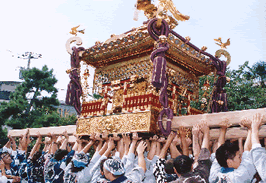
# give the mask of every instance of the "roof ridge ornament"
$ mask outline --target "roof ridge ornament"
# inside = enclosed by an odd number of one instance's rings
[[[83,43],[81,38],[79,37],[77,37],[77,33],[81,33],[83,34],[85,33],[85,29],[81,30],[77,30],[78,27],[79,29],[80,25],[77,26],[72,28],[71,27],[71,31],[69,33],[75,36],[70,38],[67,41],[65,47],[66,45],[66,49],[69,54],[72,55],[73,51],[70,45],[75,42],[77,46],[83,45],[81,44]],[[79,53],[80,58],[84,52],[85,51],[82,51],[80,52]]]
[[[218,39],[214,39],[214,41],[216,41],[215,45],[216,44],[222,48],[220,49],[228,49],[226,47],[230,45],[230,39],[229,37],[225,43],[222,43],[222,40],[220,36]]]
[[[166,20],[166,21],[169,25],[171,29],[174,29],[178,24],[177,20],[178,21],[184,21],[189,20],[190,17],[186,15],[181,14],[176,8],[172,0],[159,0],[159,2],[157,6],[151,3],[151,0],[137,0],[137,2],[135,6],[136,8],[134,19],[135,20],[137,20],[137,10],[142,10],[144,11],[144,15],[149,19],[157,18],[160,21],[157,21],[157,26],[160,27],[162,18],[163,19]],[[173,17],[167,14],[167,11],[170,11],[173,16]]]

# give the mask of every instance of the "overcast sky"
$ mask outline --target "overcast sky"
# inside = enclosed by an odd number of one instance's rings
[[[59,99],[64,101],[67,85],[69,81],[68,75],[64,71],[70,67],[70,56],[65,49],[65,43],[72,35],[68,34],[72,27],[79,25],[85,29],[85,35],[79,34],[83,41],[83,47],[88,48],[94,45],[95,41],[104,41],[109,38],[111,34],[120,34],[129,30],[133,27],[141,26],[146,17],[140,12],[138,21],[133,21],[134,6],[136,0],[71,0],[47,0],[43,1],[35,0],[14,0],[10,1],[1,1],[0,4],[1,27],[0,32],[1,37],[0,52],[1,65],[0,70],[0,81],[18,81],[18,66],[27,67],[27,60],[18,59],[15,54],[29,51],[42,54],[43,58],[36,60],[32,60],[31,67],[41,68],[45,63],[50,69],[54,69],[54,73],[58,81],[56,86],[59,90]],[[190,16],[190,20],[184,22],[180,22],[175,31],[185,37],[190,35],[192,43],[199,47],[208,46],[207,52],[213,54],[220,48],[214,43],[214,38],[222,37],[223,43],[230,37],[231,43],[227,50],[232,56],[231,68],[236,69],[247,60],[251,65],[256,62],[262,60],[266,61],[266,0],[225,0],[221,1],[213,0],[189,0],[183,1],[177,0],[173,0],[178,10],[182,13]],[[12,57],[12,53],[6,50],[11,50],[16,57]]]

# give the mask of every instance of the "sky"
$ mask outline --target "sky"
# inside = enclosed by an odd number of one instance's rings
[[[79,34],[83,41],[82,47],[88,48],[94,45],[96,41],[104,41],[110,38],[110,34],[121,34],[135,27],[141,26],[146,19],[142,11],[139,14],[139,20],[134,22],[133,17],[136,0],[49,0],[42,1],[38,0],[13,0],[11,1],[1,1],[0,4],[1,27],[0,32],[1,41],[0,48],[0,81],[19,81],[19,67],[27,67],[27,60],[17,58],[17,54],[22,54],[26,52],[31,52],[42,54],[42,58],[32,60],[30,67],[42,68],[43,65],[47,65],[49,69],[53,69],[55,77],[59,80],[56,85],[59,91],[58,96],[59,100],[65,100],[66,91],[69,78],[65,71],[70,68],[70,55],[66,52],[65,43],[73,35],[69,34],[72,27],[80,25],[80,29],[85,29],[85,34]],[[174,30],[184,37],[188,36],[192,38],[190,42],[198,47],[207,46],[207,52],[214,55],[216,50],[221,48],[215,44],[214,40],[221,36],[223,43],[230,37],[231,44],[226,50],[231,54],[232,60],[229,66],[232,69],[236,69],[246,61],[249,61],[251,65],[258,61],[266,60],[266,0],[225,0],[221,1],[213,0],[189,0],[183,1],[177,0],[173,0],[176,7],[182,14],[189,15],[190,19],[184,22],[179,22],[179,24]],[[90,79],[90,84],[92,87],[93,74],[93,70],[90,69],[91,74]],[[156,0],[151,2],[156,4]]]

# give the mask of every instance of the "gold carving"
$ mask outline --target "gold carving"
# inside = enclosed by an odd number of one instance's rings
[[[222,56],[220,55],[224,55],[227,59],[226,63],[228,67],[228,65],[229,65],[231,61],[231,57],[229,53],[225,50],[221,49],[220,49],[215,52],[215,56],[219,58]]]
[[[154,114],[150,111],[146,112],[134,113],[117,115],[101,116],[84,119],[78,119],[77,128],[77,134],[80,135],[87,135],[98,132],[101,133],[106,130],[109,133],[123,133],[136,131],[143,132],[155,132],[155,129],[153,125],[156,123],[152,117]]]
[[[77,26],[72,28],[71,27],[71,31],[69,33],[73,35],[77,36],[77,34],[78,32],[84,34],[85,32],[84,33],[85,29],[81,30],[77,30],[78,27],[80,27],[80,25]]]
[[[114,93],[112,103],[112,112],[115,113],[121,112],[123,104],[123,92],[124,90],[122,89],[121,89],[114,91]]]
[[[220,46],[222,49],[226,49],[226,47],[230,45],[230,38],[227,39],[227,42],[223,43],[222,42],[221,37],[217,38],[219,39],[214,39],[217,43],[216,44]]]

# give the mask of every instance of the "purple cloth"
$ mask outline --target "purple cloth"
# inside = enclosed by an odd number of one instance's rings
[[[82,47],[80,47],[78,48],[74,47],[72,48],[73,52],[71,56],[71,73],[69,74],[70,80],[67,91],[66,100],[66,104],[74,106],[74,107],[78,114],[82,113],[81,112],[81,108],[80,97],[82,94],[82,88],[80,82],[80,77],[79,72],[80,64],[79,51],[83,51],[86,50]]]

